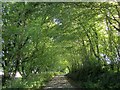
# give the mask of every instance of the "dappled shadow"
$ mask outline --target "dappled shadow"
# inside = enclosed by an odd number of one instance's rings
[[[68,77],[67,76],[66,74],[65,76],[67,80],[74,88],[73,90],[88,90],[86,89],[81,87],[80,84],[74,81]]]
[[[58,89],[63,90],[86,90],[82,88],[73,81],[66,76],[64,75],[59,75],[54,77],[53,78],[52,80],[47,83],[49,84],[45,84],[47,85],[42,89],[45,90],[60,90]]]

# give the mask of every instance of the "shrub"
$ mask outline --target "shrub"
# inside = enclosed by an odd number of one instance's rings
[[[3,88],[34,88],[35,89],[40,88],[45,85],[45,83],[51,79],[54,75],[54,73],[43,73],[39,74],[33,74],[29,75],[26,79],[20,78],[9,80],[8,80]]]

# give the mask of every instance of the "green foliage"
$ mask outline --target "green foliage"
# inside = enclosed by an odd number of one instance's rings
[[[35,74],[37,75],[33,74],[29,75],[26,79],[22,78],[16,78],[12,80],[7,81],[7,82],[4,88],[24,88],[22,89],[26,88],[30,88],[37,89],[42,87],[46,85],[45,84],[54,76],[54,73],[44,73],[40,74]]]
[[[106,65],[104,69],[103,66],[104,65],[97,63],[99,62],[97,62],[93,60],[92,62],[88,62],[83,65],[79,65],[79,68],[72,68],[75,69],[71,72],[68,73],[70,74],[67,74],[68,77],[74,80],[78,83],[79,83],[80,86],[84,88],[99,88],[100,90],[107,89],[107,90],[111,88],[113,89],[114,88],[120,88],[119,86],[120,86],[119,82],[120,78],[119,74],[120,74],[120,73],[117,73],[112,71],[113,72],[109,71],[109,70],[107,66]]]
[[[98,89],[99,87],[99,90],[103,90],[104,89],[105,90],[116,89],[120,88],[120,85],[118,80],[120,79],[119,74],[118,73],[114,73],[106,72],[108,73],[104,73],[98,76],[93,77],[95,78],[91,77],[92,78],[84,82],[79,82],[82,87],[87,88],[94,88]],[[96,80],[93,79],[96,78]]]
[[[44,81],[49,80],[53,74],[41,74],[42,72],[46,73],[53,72],[58,72],[54,75],[66,73],[69,71],[68,76],[73,79],[83,82],[83,86],[89,88],[98,87],[103,86],[103,88],[107,85],[109,85],[105,88],[119,87],[119,85],[110,78],[118,76],[120,71],[120,60],[116,60],[120,58],[119,48],[120,46],[120,40],[119,36],[120,30],[120,24],[119,20],[120,16],[119,3],[115,2],[116,3],[33,3],[29,2],[15,3],[8,2],[3,4],[3,18],[2,16],[3,24],[3,28],[2,37],[4,41],[2,47],[3,45],[3,62],[1,62],[4,72],[4,85],[6,84],[7,87],[23,87],[37,88],[43,85]],[[14,78],[17,71],[22,75],[23,79],[11,80]],[[10,81],[12,85],[7,85]],[[110,61],[108,64],[106,60]],[[110,83],[111,80],[114,83]],[[105,82],[105,78],[107,79]]]

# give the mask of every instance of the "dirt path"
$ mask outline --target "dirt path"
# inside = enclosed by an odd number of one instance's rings
[[[62,89],[67,90],[80,90],[76,88],[79,88],[77,87],[71,83],[71,82],[66,76],[62,75],[57,75],[59,76],[56,76],[50,81],[48,83],[44,88],[43,90],[52,90],[61,89],[64,90]]]

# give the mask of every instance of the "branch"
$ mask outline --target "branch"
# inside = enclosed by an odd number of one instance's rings
[[[120,11],[117,9],[120,7],[120,3],[119,1],[119,6],[117,7],[116,5],[116,9],[119,17],[120,19]]]
[[[120,24],[120,22],[116,19],[112,13],[111,14],[113,18],[114,19],[110,18],[111,19],[115,21]]]
[[[27,42],[29,39],[29,38],[28,36],[22,45],[23,48]]]
[[[25,43],[21,43],[18,48],[19,50],[23,48],[29,39],[29,37],[27,37],[24,42]]]
[[[120,29],[118,28],[109,21],[110,25],[112,25],[119,33],[120,31]]]
[[[118,28],[114,25],[112,23],[110,20],[111,18],[106,15],[106,16],[108,19],[108,21],[110,24],[111,25],[119,32],[120,32],[120,29]]]
[[[111,9],[108,9],[111,14],[113,18],[109,17],[111,19],[117,22],[118,23],[120,23],[115,17],[111,11],[109,10]],[[117,10],[117,6],[116,9],[118,12],[118,18],[119,16],[119,11]]]
[[[30,56],[25,57],[22,62],[23,63],[29,61],[29,58],[32,58],[35,54],[35,52],[39,50],[35,49]]]

